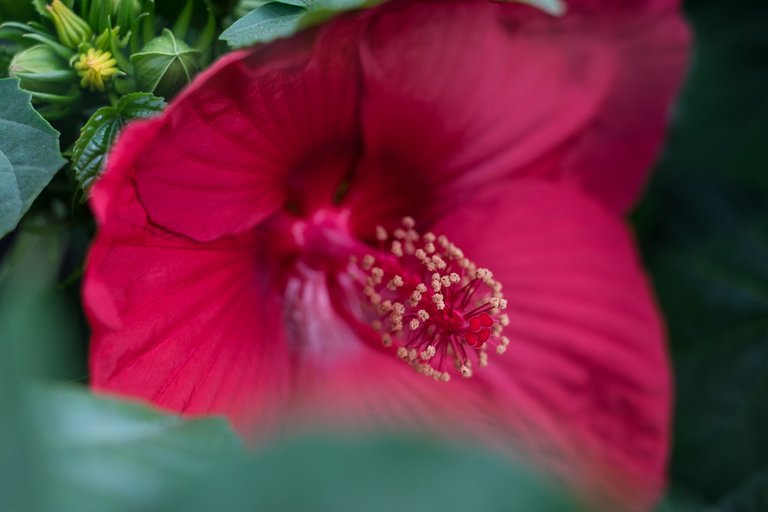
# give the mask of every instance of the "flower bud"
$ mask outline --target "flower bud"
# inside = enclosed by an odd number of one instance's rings
[[[105,83],[113,76],[119,72],[116,59],[113,58],[111,52],[90,48],[85,52],[80,54],[73,67],[77,70],[78,75],[82,78],[80,83],[81,87],[90,89],[92,91],[98,91],[103,92],[105,89]]]
[[[76,75],[65,60],[50,47],[43,44],[38,44],[16,54],[11,61],[8,70],[9,76],[19,78],[21,88],[33,94],[35,98],[64,103],[76,100],[80,96],[75,83]]]
[[[93,0],[90,6],[88,17],[89,24],[98,33],[102,32],[107,29],[118,28],[119,34],[124,35],[130,31],[133,24],[140,16],[143,10],[142,2],[139,0]]]
[[[73,49],[90,37],[92,33],[91,29],[87,23],[70,9],[60,0],[53,0],[52,4],[45,6],[50,14],[56,30],[59,40],[63,45]]]
[[[170,30],[165,29],[161,35],[152,40],[138,53],[131,55],[131,61],[134,66],[138,85],[140,90],[153,93],[168,99],[189,82],[199,69],[200,51],[191,47],[182,41],[177,39]]]

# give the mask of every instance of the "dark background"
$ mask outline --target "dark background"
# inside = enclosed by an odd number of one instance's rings
[[[671,468],[673,502],[718,503],[723,510],[768,511],[768,4],[752,1],[693,0],[684,4],[696,36],[692,72],[677,110],[665,153],[643,201],[634,218],[641,247],[667,321],[677,387],[674,445]]]

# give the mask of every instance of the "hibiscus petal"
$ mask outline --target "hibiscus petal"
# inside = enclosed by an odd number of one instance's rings
[[[575,16],[563,21],[573,32],[583,32],[590,29],[599,32],[617,49],[622,65],[617,67],[614,83],[589,128],[573,140],[564,152],[562,162],[555,168],[556,176],[575,183],[602,201],[613,210],[623,212],[633,205],[664,140],[665,126],[669,119],[671,102],[680,88],[686,67],[690,35],[688,28],[682,19],[677,0],[636,1],[636,8],[617,8],[615,1],[611,8],[601,5],[592,7],[610,13],[593,20],[597,15]]]
[[[661,320],[626,228],[607,211],[577,192],[544,183],[522,181],[503,184],[474,198],[440,220],[433,230],[445,234],[479,264],[492,270],[504,288],[510,322],[504,333],[513,341],[506,355],[492,359],[486,377],[501,411],[517,422],[520,415],[531,416],[533,428],[557,440],[563,453],[586,455],[601,474],[630,487],[646,500],[657,497],[663,484],[667,451],[671,393],[668,363]]]
[[[357,76],[353,54],[358,27],[351,23],[336,23],[334,29],[321,33],[311,32],[263,49],[229,55],[198,79],[170,105],[158,122],[161,126],[154,139],[137,149],[136,169],[139,197],[154,223],[202,242],[249,229],[289,202],[297,209],[309,209],[323,202],[330,203],[336,188],[356,156]]]
[[[686,49],[687,31],[675,9],[658,10],[639,5],[586,14],[577,8],[573,14],[557,19],[519,3],[453,2],[400,2],[373,18],[361,48],[365,93],[362,112],[365,152],[350,193],[350,206],[367,205],[357,222],[366,230],[378,219],[428,214],[430,202],[453,202],[458,195],[473,195],[477,187],[503,176],[540,176],[577,181],[611,206],[621,210],[634,198],[660,144],[669,103],[679,83]],[[373,191],[393,196],[393,200],[374,205],[366,204]]]
[[[298,393],[311,420],[360,424],[379,429],[383,425],[424,427],[451,435],[467,434],[511,447],[521,447],[550,466],[572,476],[580,484],[624,502],[621,511],[657,499],[664,479],[670,412],[670,379],[660,319],[625,226],[610,213],[580,192],[540,181],[507,181],[456,206],[432,228],[435,233],[445,234],[479,265],[489,267],[503,284],[511,323],[505,332],[512,340],[505,356],[490,355],[490,366],[478,369],[469,381],[456,376],[448,383],[437,383],[416,373],[393,355],[369,349],[331,363],[321,356],[304,362]]]
[[[84,303],[93,331],[90,360],[92,386],[100,391],[141,398],[167,409],[188,414],[225,414],[242,427],[272,410],[285,380],[287,360],[278,294],[271,292],[269,274],[265,270],[254,235],[227,238],[214,242],[200,243],[167,232],[150,224],[132,186],[131,155],[126,155],[131,141],[147,132],[146,126],[130,126],[123,136],[117,151],[111,157],[110,172],[94,188],[94,208],[101,226],[89,255],[84,285]]]

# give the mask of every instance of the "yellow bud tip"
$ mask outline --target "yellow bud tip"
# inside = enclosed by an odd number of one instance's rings
[[[103,92],[105,89],[105,82],[114,75],[118,73],[117,62],[108,51],[97,50],[92,48],[79,55],[77,62],[75,62],[74,67],[81,78],[80,86],[86,88],[92,91],[98,91]]]

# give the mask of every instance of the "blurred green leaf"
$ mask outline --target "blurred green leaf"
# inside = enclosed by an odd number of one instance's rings
[[[346,434],[342,436],[319,436],[286,440],[266,446],[250,457],[218,470],[193,492],[180,502],[161,502],[154,510],[161,511],[176,510],[188,512],[219,510],[263,510],[333,512],[373,512],[447,510],[482,512],[517,510],[529,512],[559,512],[583,510],[563,494],[563,489],[504,457],[495,456],[476,446],[451,446],[426,438],[385,436],[367,437]]]
[[[0,79],[0,98],[4,98],[0,105],[0,238],[14,229],[23,215],[27,212],[34,200],[65,162],[60,153],[58,141],[59,133],[48,124],[32,107],[30,94],[20,89],[18,79],[12,78]]]
[[[0,0],[0,21],[20,21],[24,22],[36,19],[36,11],[31,1],[9,0]]]
[[[2,335],[7,345],[2,353],[4,358],[13,361],[18,372],[28,378],[76,378],[84,375],[81,360],[85,356],[81,340],[86,330],[80,323],[80,316],[76,301],[76,288],[66,290],[59,286],[59,273],[70,236],[69,231],[57,228],[54,219],[41,219],[27,217],[20,228],[11,252],[0,269],[0,323]]]
[[[740,485],[735,489],[726,494],[717,504],[717,510],[732,512],[765,512],[768,508],[768,467],[751,475]]]
[[[242,452],[242,445],[223,419],[188,420],[177,416],[158,412],[143,405],[94,396],[87,389],[42,387],[31,390],[30,399],[35,409],[36,428],[40,431],[40,447],[44,457],[46,473],[44,480],[46,510],[61,512],[147,511],[160,499],[168,495],[186,494],[196,477],[211,472],[213,464],[227,457],[235,457]]]
[[[119,132],[127,122],[133,119],[147,118],[157,114],[166,106],[164,100],[149,93],[132,93],[121,97],[114,106],[100,108],[91,117],[83,128],[80,136],[74,145],[72,157],[72,165],[75,175],[83,190],[87,190],[102,170],[107,153]]]

